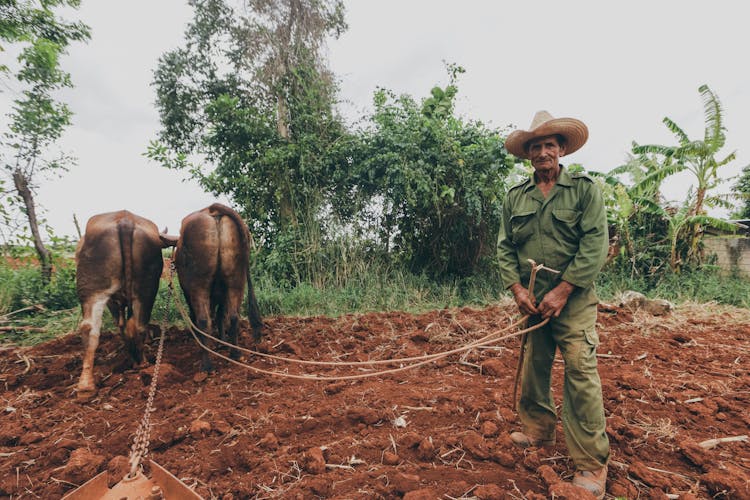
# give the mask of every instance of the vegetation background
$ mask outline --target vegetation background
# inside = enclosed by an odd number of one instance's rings
[[[445,63],[448,84],[432,86],[419,97],[379,88],[372,97],[374,110],[354,125],[346,124],[338,109],[338,85],[325,60],[324,42],[347,31],[345,5],[340,1],[287,0],[276,2],[249,0],[237,5],[219,0],[189,1],[195,12],[180,47],[162,54],[152,80],[162,127],[145,152],[154,163],[196,180],[209,194],[229,200],[245,217],[258,245],[252,257],[259,303],[263,314],[328,314],[387,309],[417,310],[492,303],[503,297],[494,257],[500,210],[506,189],[530,171],[530,166],[503,149],[507,131],[458,115],[455,105],[465,70],[459,64]],[[18,70],[3,65],[2,76],[22,88],[2,130],[2,168],[0,218],[3,258],[0,262],[0,325],[3,341],[29,343],[73,330],[78,319],[72,254],[76,241],[58,237],[39,212],[35,188],[42,174],[77,168],[73,156],[54,147],[75,113],[58,96],[75,81],[62,67],[63,55],[71,43],[84,43],[91,37],[87,25],[62,18],[80,5],[77,0],[30,1],[0,3],[0,42],[18,51]],[[736,218],[750,218],[750,167],[733,181],[733,195],[722,194],[723,171],[737,160],[734,152],[725,152],[727,133],[721,100],[706,84],[687,107],[703,108],[704,134],[691,138],[679,123],[666,116],[662,123],[674,138],[670,144],[633,144],[628,161],[606,172],[591,171],[584,165],[568,165],[570,169],[586,170],[599,182],[607,201],[611,240],[610,257],[597,284],[603,300],[611,300],[628,288],[675,301],[708,300],[750,308],[750,282],[734,273],[723,274],[702,248],[706,228],[735,232],[737,225],[708,213],[719,206]],[[695,187],[679,203],[667,202],[662,194],[666,182],[687,172]],[[179,321],[163,285],[155,310],[154,321]]]

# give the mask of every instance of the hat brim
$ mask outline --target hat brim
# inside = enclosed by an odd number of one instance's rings
[[[530,159],[525,147],[528,142],[534,139],[560,134],[566,139],[565,150],[565,155],[570,154],[578,150],[584,145],[588,138],[588,129],[584,123],[579,120],[572,118],[556,118],[545,122],[534,129],[527,131],[521,130],[517,130],[509,134],[505,142],[505,146],[506,150],[515,156],[521,158]]]

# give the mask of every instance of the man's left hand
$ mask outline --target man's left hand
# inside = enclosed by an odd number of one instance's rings
[[[552,318],[557,318],[566,304],[570,295],[576,287],[567,281],[561,281],[557,286],[545,295],[542,301],[537,307],[537,308],[543,319]]]

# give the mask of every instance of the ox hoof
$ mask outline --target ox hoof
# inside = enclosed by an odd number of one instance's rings
[[[96,388],[80,388],[80,387],[76,389],[76,397],[77,401],[81,403],[85,403],[90,401],[96,396],[97,392]]]

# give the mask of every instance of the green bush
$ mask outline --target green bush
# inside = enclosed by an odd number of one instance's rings
[[[57,267],[49,284],[43,288],[43,298],[45,306],[49,309],[56,310],[68,309],[76,307],[79,303],[76,289],[75,276],[76,271],[74,263],[66,263],[68,264]]]
[[[687,301],[702,302],[714,301],[723,304],[746,308],[750,308],[750,280],[741,277],[736,273],[727,273],[716,266],[706,265],[694,268],[685,268],[679,274],[667,270],[661,274],[644,277],[632,277],[629,269],[619,268],[609,268],[602,274],[597,282],[598,293],[603,300],[609,300],[626,290],[638,291],[652,298],[662,298],[678,303]]]
[[[406,265],[388,261],[387,256],[367,252],[364,244],[359,250],[353,243],[349,246],[338,245],[336,252],[326,250],[331,266],[318,270],[316,282],[306,281],[293,285],[289,280],[276,278],[278,268],[266,267],[259,261],[253,266],[255,291],[263,317],[280,316],[338,315],[363,312],[400,310],[417,313],[429,310],[467,306],[483,307],[496,302],[506,294],[494,268],[484,273],[466,277],[443,277],[439,281],[425,273],[415,274],[405,269]],[[39,269],[30,264],[13,267],[4,261],[0,265],[0,315],[36,304],[44,305],[44,311],[29,311],[13,315],[11,323],[26,327],[3,335],[2,342],[33,344],[74,331],[81,316],[75,291],[75,271],[72,261],[56,263],[54,277],[47,286],[43,286]],[[601,300],[610,301],[626,290],[635,290],[654,298],[663,298],[678,303],[687,301],[704,302],[712,301],[750,309],[750,280],[720,271],[717,266],[706,265],[696,268],[685,268],[678,275],[669,271],[645,276],[633,275],[629,267],[609,267],[601,274],[596,284]],[[167,280],[162,280],[153,309],[151,322],[182,328],[187,326],[174,302],[178,301],[186,308],[176,275],[174,280],[174,298],[170,293]],[[115,329],[110,316],[105,310],[103,325],[104,330]]]
[[[75,285],[75,266],[71,263],[60,263],[56,267],[51,280],[47,285],[44,284],[39,268],[31,265],[24,265],[14,268],[7,264],[0,265],[0,315],[33,305],[39,304],[50,310],[57,310],[68,309],[78,306],[78,300]]]
[[[6,264],[0,267],[0,289],[3,290],[3,313],[7,313],[13,311],[32,305],[40,303],[43,288],[41,276],[38,267],[22,266],[14,268]]]

